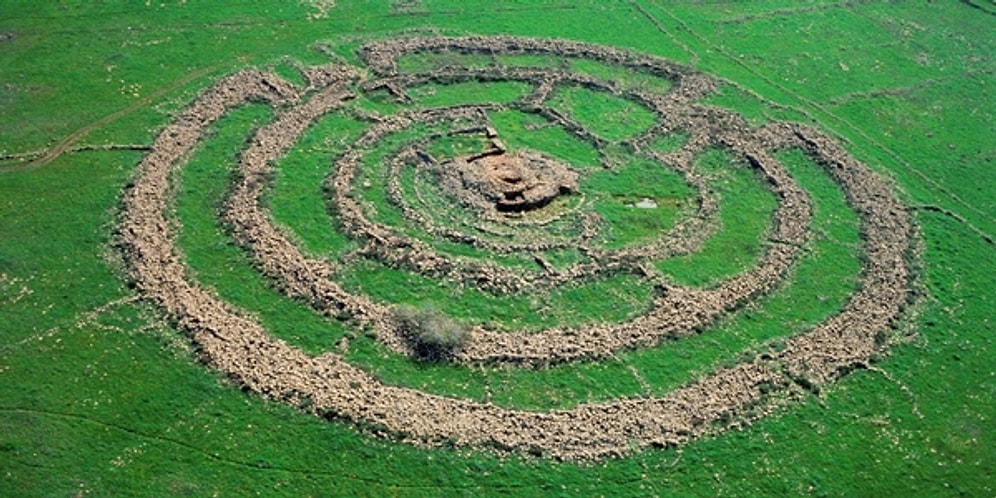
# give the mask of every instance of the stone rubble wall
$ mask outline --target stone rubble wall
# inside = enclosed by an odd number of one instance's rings
[[[450,444],[522,452],[563,459],[588,459],[625,454],[639,448],[674,445],[722,428],[744,424],[773,410],[780,400],[798,393],[798,385],[820,387],[883,352],[875,336],[890,327],[901,313],[909,291],[907,256],[914,233],[907,212],[885,183],[821,132],[800,124],[777,123],[753,131],[732,114],[689,104],[670,124],[692,132],[694,145],[669,157],[689,157],[704,143],[719,142],[745,156],[767,179],[780,199],[771,236],[774,241],[758,267],[708,290],[669,286],[650,312],[628,323],[530,334],[475,331],[474,342],[462,352],[459,361],[565,360],[604,356],[619,348],[655,345],[661,338],[690,333],[739,303],[771,289],[790,268],[807,236],[810,206],[807,196],[769,154],[774,150],[798,146],[818,161],[842,187],[851,206],[860,214],[864,253],[860,287],[837,315],[786,341],[786,349],[765,353],[737,365],[716,370],[664,396],[577,405],[576,409],[535,412],[427,394],[416,390],[386,385],[331,352],[314,358],[268,335],[260,324],[187,277],[169,213],[172,193],[169,178],[200,140],[206,127],[231,109],[250,101],[264,101],[275,107],[291,106],[255,135],[238,163],[241,177],[225,211],[240,241],[249,247],[261,270],[283,284],[289,294],[304,296],[333,313],[345,313],[371,326],[390,343],[392,330],[384,308],[364,297],[349,295],[327,277],[335,270],[303,256],[270,222],[258,204],[269,162],[280,156],[312,120],[349,98],[353,71],[333,66],[309,73],[309,96],[272,74],[246,70],[222,79],[204,93],[158,135],[122,200],[123,212],[118,234],[136,289],[192,337],[204,361],[247,389],[278,400],[293,401],[322,416],[353,421],[374,432],[422,444]],[[389,72],[400,53],[417,50],[525,51],[592,58],[651,68],[663,76],[696,82],[703,88],[677,87],[686,103],[714,82],[663,61],[573,42],[496,37],[417,39],[376,43],[362,48],[366,62],[376,71]],[[414,252],[413,263],[433,260],[416,245],[394,242],[395,235],[374,226],[365,227],[358,212],[352,229],[399,251]],[[404,116],[384,121],[407,127]],[[659,109],[674,109],[664,100]],[[345,192],[347,185],[336,185],[337,192]],[[337,197],[336,205],[352,206]]]

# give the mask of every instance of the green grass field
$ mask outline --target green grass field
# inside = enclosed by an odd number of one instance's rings
[[[996,294],[990,291],[996,264],[996,97],[996,6],[983,1],[894,3],[768,0],[721,2],[519,0],[499,3],[446,0],[197,2],[7,2],[0,10],[0,496],[996,496],[996,343]],[[304,82],[296,67],[336,61],[361,66],[355,49],[367,42],[404,36],[473,34],[565,38],[662,57],[721,79],[719,89],[702,103],[736,111],[752,126],[787,120],[817,126],[891,184],[914,218],[922,245],[916,262],[918,299],[894,331],[891,353],[826,388],[749,425],[668,448],[643,450],[621,458],[576,463],[462,447],[426,448],[373,435],[350,423],[319,418],[248,392],[203,364],[191,342],[130,286],[114,236],[123,192],[158,132],[216,79],[246,67],[273,70],[294,83]],[[797,149],[776,154],[813,203],[811,234],[792,270],[777,288],[696,334],[597,361],[568,362],[538,369],[419,362],[393,352],[347,320],[323,316],[302,300],[289,299],[258,269],[219,215],[247,135],[273,118],[274,110],[252,103],[215,122],[177,177],[173,217],[190,276],[258,319],[272,335],[313,354],[334,350],[344,337],[350,344],[344,358],[390,385],[526,410],[569,409],[583,403],[661,395],[752,353],[770,348],[839,311],[858,284],[863,256],[858,214],[825,171]],[[609,229],[597,242],[611,248],[638,245],[687,216],[692,191],[674,171],[655,173],[652,162],[621,144],[653,126],[654,114],[630,100],[570,84],[552,91],[549,104],[609,143],[601,150],[532,114],[509,108],[486,112],[510,150],[537,149],[584,172],[577,204],[599,215]],[[365,259],[336,270],[345,288],[388,304],[432,304],[462,323],[503,330],[620,322],[645,311],[654,291],[649,282],[630,274],[609,275],[534,294],[497,295]],[[669,282],[704,287],[739,274],[761,258],[776,201],[759,176],[719,146],[697,155],[693,164],[719,200],[715,231],[695,253],[651,262]],[[276,224],[308,255],[337,262],[359,245],[340,232],[323,183],[331,164],[369,125],[348,112],[320,118],[276,164],[264,202]],[[398,61],[404,71],[459,66],[556,67],[616,81],[621,89],[667,92],[667,80],[589,60],[523,55],[414,54]],[[377,188],[357,194],[383,222],[447,252],[517,270],[540,271],[534,254],[501,254],[435,239],[406,221]],[[414,107],[512,101],[532,91],[523,82],[428,83],[410,89]],[[356,180],[383,181],[380,161],[404,144],[404,132],[372,149]],[[389,115],[404,107],[384,92],[367,92],[349,103],[354,112]],[[557,268],[585,259],[578,251],[564,249],[541,254]],[[469,150],[481,143],[449,139],[431,143],[432,151]],[[675,150],[689,137],[677,130],[652,145],[659,151]],[[440,221],[448,215],[445,193],[425,190]],[[548,228],[563,238],[575,234],[570,216]],[[410,198],[420,179],[415,173],[401,179]],[[652,213],[631,208],[645,197],[659,205]]]

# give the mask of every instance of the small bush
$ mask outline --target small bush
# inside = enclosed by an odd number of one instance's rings
[[[450,356],[464,346],[470,339],[470,328],[454,320],[437,308],[431,305],[418,307],[403,305],[394,308],[394,317],[401,329],[411,342],[416,353],[423,359],[440,360]]]

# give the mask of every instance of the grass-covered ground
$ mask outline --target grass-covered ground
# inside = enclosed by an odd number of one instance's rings
[[[334,2],[2,2],[0,18],[0,496],[327,496],[552,495],[573,496],[988,496],[996,493],[996,437],[992,275],[996,265],[996,183],[994,175],[996,8],[982,2],[865,3],[762,1],[738,3],[588,2],[344,1]],[[425,449],[370,436],[345,423],[323,420],[244,392],[196,361],[196,350],[125,284],[112,236],[120,195],[156,132],[215,78],[246,66],[271,68],[293,80],[295,63],[316,64],[329,59],[311,45],[324,44],[350,64],[360,63],[352,51],[363,42],[404,34],[509,34],[582,40],[669,58],[726,80],[708,104],[737,110],[754,126],[776,119],[815,124],[838,138],[850,153],[887,178],[913,212],[924,245],[918,265],[924,296],[896,336],[907,338],[870,369],[855,372],[823,392],[744,429],[620,459],[577,464],[467,450]],[[368,336],[281,295],[232,241],[218,215],[243,137],[273,115],[259,105],[234,112],[215,125],[182,174],[176,205],[179,239],[193,276],[230,302],[253,312],[271,333],[311,352],[327,351],[343,335],[352,338],[346,358],[388,383],[524,409],[566,408],[583,402],[665,393],[704,372],[737,361],[742,351],[768,347],[837,311],[855,285],[861,261],[857,219],[837,185],[803,154],[789,150],[777,156],[813,200],[812,235],[790,277],[774,292],[701,334],[598,362],[571,363],[537,371],[418,363],[389,352]],[[519,328],[621,319],[641,309],[651,290],[625,274],[542,295],[502,297],[420,281],[426,292],[412,291],[409,274],[368,263],[344,269],[343,284],[389,302],[433,301],[461,321]],[[717,231],[697,253],[654,265],[676,282],[700,286],[735,274],[757,260],[775,201],[749,169],[737,166],[719,149],[710,149],[695,162],[721,200]],[[278,164],[265,204],[307,254],[333,258],[355,247],[334,229],[322,185],[328,163],[364,129],[361,122],[337,114],[317,122]],[[687,196],[679,182],[650,183],[637,159],[614,174],[590,175],[588,187],[613,193],[593,208],[614,224],[619,245],[641,240],[639,226],[661,229],[673,218],[644,220],[611,202]],[[568,86],[553,93],[551,103],[607,140],[627,139],[651,124],[641,107],[588,90]],[[512,110],[489,116],[511,147],[544,149],[573,164],[596,168],[599,153],[556,127],[543,127]],[[430,85],[412,93],[418,105],[515,99],[524,91],[517,83]],[[508,65],[562,65],[630,87],[666,91],[667,82],[588,61],[519,56],[502,59]],[[387,114],[398,108],[389,99],[365,96],[352,105]],[[452,64],[491,64],[493,60],[453,56]],[[415,70],[437,62],[413,57],[402,61]],[[627,182],[650,193],[625,199]]]

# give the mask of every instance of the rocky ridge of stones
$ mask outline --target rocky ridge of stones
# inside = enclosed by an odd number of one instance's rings
[[[261,325],[186,278],[168,213],[171,193],[169,175],[198,142],[205,128],[232,108],[254,99],[276,106],[299,102],[305,96],[273,74],[244,70],[214,84],[157,137],[125,195],[119,238],[137,289],[191,335],[205,361],[246,388],[275,399],[300,402],[317,414],[360,422],[374,431],[425,444],[447,443],[525,452],[565,459],[586,459],[625,454],[636,448],[677,444],[702,434],[748,421],[771,410],[779,395],[797,392],[796,384],[818,387],[865,363],[882,349],[875,336],[888,328],[899,315],[907,298],[909,273],[906,258],[913,232],[907,213],[885,183],[820,132],[802,125],[778,123],[750,131],[731,115],[692,107],[716,119],[716,137],[766,172],[782,200],[772,232],[773,244],[764,264],[711,290],[674,289],[658,299],[653,311],[616,333],[657,338],[660,331],[643,328],[701,321],[714,304],[708,300],[745,300],[777,279],[793,261],[794,247],[805,239],[809,205],[801,190],[767,153],[771,150],[799,146],[822,164],[845,191],[849,202],[861,216],[865,254],[860,287],[837,315],[786,341],[785,350],[767,353],[732,367],[722,368],[664,396],[582,405],[570,410],[531,412],[433,395],[384,384],[331,352],[314,358],[268,335]],[[337,286],[315,287],[328,269],[312,265],[263,219],[256,200],[263,181],[260,167],[288,146],[286,140],[310,120],[348,98],[350,71],[335,67],[313,74],[310,88],[321,88],[306,102],[290,109],[254,137],[239,165],[243,176],[226,211],[236,226],[237,236],[248,244],[268,274],[279,274],[291,291],[329,301],[338,310],[377,324],[384,321],[383,309],[365,299],[343,293]],[[497,38],[405,40],[407,48],[523,47],[588,55],[603,49],[570,42]],[[587,349],[590,345],[572,336],[562,344],[555,335],[541,338],[556,346],[532,344],[538,337],[501,333],[478,354],[495,355],[507,346],[521,355],[548,355],[552,349]],[[392,60],[398,51],[388,42],[364,49],[375,69]],[[612,346],[620,337],[600,336],[593,350]],[[699,123],[687,115],[681,125]]]
[[[713,288],[704,290],[661,284],[662,290],[646,314],[620,324],[597,324],[571,329],[553,328],[535,332],[491,330],[475,326],[471,341],[453,355],[452,361],[475,363],[499,362],[545,364],[608,356],[617,350],[655,345],[663,338],[692,334],[748,300],[775,287],[792,265],[805,238],[810,217],[808,197],[776,161],[761,150],[748,150],[752,142],[747,124],[730,112],[681,105],[685,99],[658,98],[648,94],[643,97],[670,127],[691,131],[691,139],[679,152],[668,157],[679,170],[691,170],[690,162],[695,153],[718,140],[752,160],[780,199],[771,238],[779,243],[771,244],[758,266]],[[533,283],[516,272],[496,264],[451,259],[440,254],[421,241],[400,234],[368,220],[360,203],[349,192],[361,157],[360,150],[378,143],[384,136],[423,122],[471,120],[482,112],[479,106],[457,106],[448,108],[414,111],[384,118],[372,126],[337,162],[329,181],[338,218],[345,232],[367,243],[362,253],[377,260],[465,283],[481,289],[518,293]],[[304,297],[320,309],[332,313],[346,308],[344,301],[354,302],[363,298],[348,296],[326,277],[335,272],[331,264],[321,260],[303,258],[298,251],[260,251],[258,237],[247,237],[254,254],[282,260],[277,266],[271,261],[260,261],[260,266],[292,294]],[[607,271],[635,270],[643,254],[623,250],[614,255],[596,257],[596,264],[578,264],[555,273],[532,277],[554,286]],[[359,313],[352,309],[349,314],[363,321],[368,315],[380,340],[398,353],[413,354],[410,343],[379,306],[369,302]],[[701,94],[709,89],[702,78],[691,78],[693,84],[704,84],[702,89],[675,92],[685,96]],[[254,165],[256,177],[266,177],[266,166],[272,155]],[[282,135],[286,141],[273,147],[282,151],[293,141],[293,135]],[[247,210],[252,201],[247,197],[241,200]],[[250,167],[244,157],[240,169]],[[268,227],[269,238],[278,233]],[[393,85],[395,91],[402,92],[403,86]],[[237,215],[241,210],[229,210],[230,215]]]

